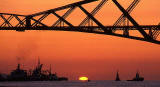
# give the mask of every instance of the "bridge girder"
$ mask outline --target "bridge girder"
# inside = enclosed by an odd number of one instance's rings
[[[86,4],[97,1],[99,0],[84,0],[82,1],[81,1],[74,3],[63,6],[53,9],[52,9],[45,11],[34,14],[30,15],[31,16],[36,16],[50,12],[54,11],[54,12],[62,10],[73,7],[75,7]]]
[[[11,14],[5,13],[0,13],[0,17],[3,21],[2,25],[0,26],[0,30],[15,30],[19,31],[30,30],[54,30],[73,31],[77,31],[82,32],[93,33],[109,35],[127,38],[151,42],[153,43],[160,44],[160,41],[156,40],[160,33],[160,25],[139,25],[130,15],[128,10],[130,10],[133,8],[126,10],[115,0],[112,0],[121,11],[122,11],[123,15],[124,16],[130,20],[134,26],[104,26],[101,22],[97,20],[94,16],[97,12],[97,10],[94,15],[93,13],[94,9],[92,12],[88,12],[82,5],[92,2],[96,1],[98,0],[84,0],[86,1],[82,1],[67,5],[53,9],[37,13],[36,14],[26,15]],[[98,26],[78,26],[74,25],[65,19],[77,8],[80,8],[81,11],[87,15],[86,19],[83,20],[90,20],[94,21],[97,25]],[[58,19],[55,23],[50,26],[42,22],[45,18],[46,20],[49,15],[53,15],[57,17]],[[137,30],[141,33],[143,37],[134,36],[130,36],[128,32],[132,30]],[[61,16],[55,12],[63,10],[65,9],[70,9],[65,12],[64,15]],[[15,25],[12,25],[11,21],[14,17],[18,22],[19,23],[14,26]],[[124,31],[124,33],[123,34],[119,34],[111,31],[114,29],[117,31]],[[66,26],[67,25],[60,26],[56,26],[62,22],[68,25]],[[41,17],[37,19],[36,16],[41,16]],[[149,34],[147,34],[146,30],[149,31]],[[10,17],[5,17],[5,15],[7,15]],[[104,3],[100,4],[102,3],[98,4],[101,5],[105,3],[102,1]],[[107,1],[109,0],[105,0]],[[96,6],[98,7],[100,6]]]

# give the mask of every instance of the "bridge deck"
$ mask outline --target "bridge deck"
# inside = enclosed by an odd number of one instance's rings
[[[121,34],[113,33],[106,33],[102,31],[88,31],[83,29],[86,28],[101,28],[97,26],[92,27],[94,26],[90,27],[83,26],[85,27],[81,26],[83,27],[76,27],[73,29],[72,30],[73,26],[72,28],[70,27],[37,27],[33,28],[19,27],[4,27],[0,29],[1,30],[15,30],[19,31],[32,30],[51,30],[66,31],[71,31],[78,32],[91,33],[100,34],[109,35],[121,37],[126,38],[137,40],[139,40],[152,43],[156,44],[160,44],[160,41],[152,39],[151,40],[143,38],[143,37],[130,36],[126,36]],[[149,27],[145,26],[141,26],[147,30],[146,28],[151,27],[157,27],[154,25],[152,26],[147,26]],[[137,30],[134,26],[130,26],[131,29],[133,30]],[[106,28],[116,28],[112,26],[113,27],[109,26],[106,26]],[[118,27],[117,28],[117,29],[120,28],[124,28],[120,26]],[[159,27],[158,30],[160,30]],[[118,29],[120,30],[122,30],[122,29]]]
[[[102,27],[96,26],[76,26],[72,27],[66,26],[61,27],[63,26],[51,27],[47,27],[41,26],[43,27],[38,26],[40,27],[36,26],[38,27],[29,27],[31,28],[23,27],[0,27],[0,30],[17,30],[15,29],[22,30],[20,29],[29,30],[63,30],[68,29],[66,30],[71,29],[76,29],[74,30],[78,29],[82,29],[86,28],[91,29],[96,29],[97,28],[98,29]],[[122,30],[126,29],[131,30],[139,30],[134,26],[105,26],[106,29],[109,29]],[[141,28],[144,30],[151,30],[149,29],[153,28],[153,30],[160,30],[160,26],[158,25],[141,25]]]

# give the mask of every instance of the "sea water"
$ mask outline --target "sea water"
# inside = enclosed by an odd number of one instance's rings
[[[88,82],[76,81],[31,81],[33,82],[29,81],[31,82],[27,81],[29,82],[0,82],[0,87],[160,87],[160,81],[144,81],[140,82],[142,81],[137,82],[133,81],[92,81]]]

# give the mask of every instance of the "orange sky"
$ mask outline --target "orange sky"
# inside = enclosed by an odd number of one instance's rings
[[[68,76],[72,79],[78,79],[79,76],[84,75],[88,76],[92,80],[114,80],[117,69],[120,71],[120,75],[123,80],[130,79],[134,76],[136,71],[139,70],[144,77],[148,80],[160,80],[160,68],[160,60],[159,58],[160,46],[155,44],[134,40],[117,37],[113,36],[93,34],[74,32],[52,31],[28,31],[24,32],[8,31],[0,31],[0,44],[0,72],[5,73],[9,72],[14,69],[15,69],[17,61],[17,56],[22,58],[23,68],[27,69],[35,67],[37,61],[38,55],[41,59],[41,61],[46,65],[43,67],[48,67],[51,63],[53,67],[53,72],[57,72],[60,76]],[[1,0],[0,7],[0,13],[11,13],[26,14],[30,14],[50,9],[71,3],[77,1],[73,0],[20,0]],[[160,10],[159,8],[160,4],[160,0],[141,0],[140,4],[136,8],[131,15],[137,20],[138,23],[143,25],[146,24],[158,24],[160,19]],[[101,11],[95,17],[105,25],[112,25],[121,14],[121,13],[111,0],[101,9]],[[74,24],[78,24],[85,16],[79,9],[76,9],[67,20],[68,20]],[[91,4],[85,5],[85,8],[90,11],[99,3],[95,2]],[[126,7],[130,4],[131,0],[124,0],[122,1],[118,0]],[[53,21],[54,19],[50,19],[49,23]]]

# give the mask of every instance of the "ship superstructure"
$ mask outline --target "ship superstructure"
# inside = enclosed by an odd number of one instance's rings
[[[28,80],[27,79],[27,71],[20,68],[20,64],[18,64],[16,70],[14,70],[10,73],[9,80],[20,81]]]

